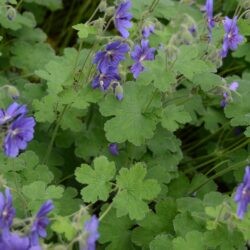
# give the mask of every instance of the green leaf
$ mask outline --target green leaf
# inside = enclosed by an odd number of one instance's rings
[[[0,24],[3,28],[10,29],[14,31],[21,29],[23,27],[28,27],[33,28],[36,26],[36,22],[34,16],[31,12],[24,12],[21,14],[17,12],[14,20],[9,20],[7,17],[7,9],[5,8],[1,8],[0,20]]]
[[[202,250],[206,249],[205,246],[204,242],[203,235],[201,232],[195,231],[191,231],[186,234],[185,238],[179,237],[175,238],[173,241],[173,250],[181,250],[185,249]]]
[[[163,232],[171,234],[174,233],[173,223],[172,222],[177,212],[176,208],[176,204],[174,200],[169,198],[159,202],[156,206],[155,209],[155,213],[151,211],[149,212],[143,220],[138,222],[139,227],[135,228],[133,231],[132,237],[132,241],[137,245],[146,248],[153,239],[154,237]]]
[[[165,59],[165,55],[163,52],[162,54],[158,54],[155,58],[154,62],[148,62],[144,63],[144,65],[146,69],[143,73],[141,73],[137,80],[136,79],[137,84],[146,85],[152,84],[158,89],[163,92],[167,91],[170,87],[172,85],[176,83],[176,80],[175,75],[173,71],[167,70],[166,65]]]
[[[142,145],[146,139],[152,138],[156,125],[157,121],[156,114],[157,110],[161,105],[160,97],[158,92],[151,86],[140,86],[136,84],[128,81],[124,87],[124,91],[125,95],[123,101],[119,102],[111,95],[107,95],[105,100],[99,104],[100,108],[100,112],[105,116],[115,116],[107,121],[104,128],[105,130],[107,139],[111,142],[123,143],[127,140],[137,146]]]
[[[147,142],[147,144],[149,148],[154,154],[155,155],[161,155],[167,152],[177,153],[175,152],[177,152],[181,154],[181,148],[180,150],[181,141],[172,133],[160,127],[156,130],[154,137]]]
[[[44,6],[48,8],[53,11],[57,10],[62,8],[62,0],[24,0],[25,2],[30,3],[34,3],[39,5]]]
[[[186,212],[195,213],[200,213],[204,212],[204,208],[201,200],[193,197],[185,197],[177,199],[177,204],[178,210],[182,213]]]
[[[62,91],[64,87],[72,87],[75,80],[74,76],[75,72],[76,72],[82,68],[83,61],[84,61],[87,55],[88,50],[83,50],[79,52],[73,48],[66,48],[64,51],[64,55],[48,62],[46,65],[44,70],[38,70],[35,72],[38,76],[47,81],[48,88],[48,92],[51,94],[57,94]]]
[[[224,85],[223,84],[222,78],[218,75],[211,73],[207,72],[203,72],[205,73],[197,74],[194,76],[192,82],[193,80],[194,85],[196,85],[200,86],[203,91],[208,91],[216,87]]]
[[[58,216],[57,215],[56,220],[51,226],[52,230],[59,234],[63,234],[68,241],[71,241],[74,237],[76,234],[76,230],[73,225],[69,218],[65,217]]]
[[[246,73],[244,81],[239,81],[239,87],[238,91],[240,95],[234,95],[233,97],[233,101],[228,104],[224,110],[225,112],[226,117],[231,119],[231,125],[234,126],[250,126],[250,101],[249,96],[250,92],[249,85],[249,75],[247,74]],[[248,134],[248,133],[249,132],[245,133]]]
[[[169,190],[168,194],[173,197],[181,197],[187,195],[187,191],[190,185],[189,180],[185,175],[181,173],[179,177],[178,178],[173,180],[168,186]]]
[[[250,43],[246,43],[241,45],[240,45],[238,49],[232,53],[233,57],[237,58],[241,58],[244,57],[244,60],[248,62],[250,62],[250,52],[249,54],[250,47]]]
[[[95,103],[102,97],[102,93],[99,91],[94,91],[92,87],[89,85],[85,84],[81,89],[77,90],[73,89],[72,87],[64,89],[59,95],[60,99],[60,103],[65,104],[69,104],[74,108],[82,109],[86,109],[89,105],[91,103]]]
[[[161,234],[161,235],[156,236],[154,239],[150,244],[150,250],[161,250],[165,249],[169,250],[173,250],[173,245],[172,240],[170,235],[165,234]]]
[[[184,124],[190,122],[192,119],[188,112],[184,110],[184,107],[182,106],[177,106],[174,104],[170,105],[168,105],[164,110],[163,108],[162,121],[162,126],[170,131],[174,132],[175,131],[180,127],[180,124]]]
[[[185,213],[178,214],[175,218],[173,222],[175,231],[176,231],[176,234],[181,236],[184,237],[189,232],[193,230],[202,231],[204,231],[205,227],[205,225],[204,220],[199,219],[195,217],[192,217],[189,212],[183,212]]]
[[[109,182],[113,179],[116,170],[114,162],[109,162],[106,157],[100,156],[94,160],[94,169],[87,165],[82,163],[81,167],[77,168],[75,172],[76,180],[83,184],[87,184],[87,186],[82,189],[81,194],[85,202],[96,202],[97,200],[101,200],[106,201],[108,198],[111,191],[112,184]]]
[[[51,123],[55,121],[57,117],[57,113],[56,112],[58,107],[57,104],[58,97],[55,95],[48,95],[46,96],[40,100],[34,100],[33,102],[33,106],[36,112],[35,113],[35,117],[37,122],[47,122]]]
[[[245,36],[249,36],[250,34],[250,22],[248,18],[245,19],[241,18],[240,18],[237,23],[239,27],[240,33],[241,34]]]
[[[11,48],[11,52],[15,56],[11,57],[11,65],[25,70],[32,73],[36,70],[44,68],[48,61],[52,60],[55,58],[55,54],[53,50],[48,44],[42,43],[37,43],[34,45],[27,42],[21,41],[17,41]]]
[[[122,168],[119,172],[119,176],[117,176],[117,185],[119,190],[113,201],[114,202],[114,206],[117,210],[117,216],[120,217],[129,214],[129,216],[132,220],[135,219],[140,220],[144,218],[149,210],[147,203],[144,201],[149,201],[153,199],[158,195],[160,191],[160,187],[156,180],[150,179],[144,180],[146,173],[146,169],[144,168],[142,163],[138,163],[129,169]]]
[[[77,189],[71,187],[67,187],[64,192],[62,198],[59,199],[54,202],[58,212],[58,214],[65,216],[67,215],[71,215],[77,211],[80,207],[82,205],[82,201],[79,197],[78,199],[78,193]]]
[[[224,115],[219,111],[213,108],[209,107],[208,107],[204,114],[203,119],[205,123],[204,125],[206,129],[213,133],[218,130],[221,126],[221,125],[225,124],[227,120],[226,119]]]
[[[245,242],[242,233],[237,230],[237,229],[232,230],[234,229],[229,230],[226,225],[220,225],[214,230],[205,232],[204,236],[204,240],[209,248],[217,249],[219,246],[219,249],[225,250],[244,249]]]
[[[39,208],[42,202],[47,200],[50,199],[59,199],[62,197],[64,189],[61,187],[53,185],[47,186],[46,183],[45,183],[41,181],[36,181],[28,185],[24,185],[22,188],[23,195],[24,194],[30,201],[28,204],[29,208],[33,209],[31,210],[37,209]]]
[[[111,209],[101,222],[99,227],[100,237],[99,242],[103,244],[104,243],[109,243],[109,245],[104,249],[109,250],[118,250],[116,249],[123,250],[135,250],[135,248],[131,240],[131,230],[130,230],[134,223],[130,220],[128,216],[124,216],[119,218],[116,217],[115,209]]]
[[[196,196],[200,198],[202,197],[209,192],[214,191],[216,191],[217,187],[216,183],[212,180],[210,180],[204,175],[200,173],[196,174],[192,180],[189,189],[191,193],[191,190],[195,190],[196,194]]]
[[[199,59],[199,56],[197,47],[189,45],[182,45],[180,48],[180,52],[176,61],[174,65],[174,68],[180,73],[184,75],[187,79],[192,80],[194,76],[194,75],[205,72],[210,71],[215,71],[214,67],[212,68],[203,61],[204,60]]]
[[[82,39],[86,38],[90,35],[88,34],[96,34],[97,30],[95,29],[96,28],[87,24],[81,24],[83,23],[72,26],[72,28],[78,31],[77,33],[79,38]]]

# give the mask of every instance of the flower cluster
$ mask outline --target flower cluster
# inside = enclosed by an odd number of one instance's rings
[[[225,17],[224,23],[224,27],[225,33],[222,48],[221,53],[221,57],[223,58],[227,56],[229,50],[236,50],[238,46],[243,40],[243,36],[239,34],[239,31],[237,25],[237,16],[236,16],[232,19]]]
[[[120,62],[125,59],[125,55],[129,50],[129,46],[125,43],[118,40],[106,45],[105,51],[98,51],[95,56],[93,61],[97,66],[99,73],[93,80],[92,83],[92,87],[95,88],[99,88],[103,90],[106,90],[111,86],[115,91],[117,87],[121,87],[119,82],[121,79],[118,72],[118,67]],[[116,95],[117,99],[120,100],[123,98],[123,95],[117,94]]]
[[[94,78],[92,82],[92,88],[99,88],[104,91],[111,87],[113,90],[117,99],[120,101],[123,99],[123,89],[120,83],[121,78],[120,77],[118,67],[119,67],[119,63],[125,59],[125,55],[129,52],[129,48],[128,44],[119,40],[117,40],[108,44],[107,44],[104,51],[98,51],[95,55],[93,63],[97,65],[97,68],[99,72]],[[115,14],[114,23],[116,28],[121,34],[124,38],[128,38],[129,34],[130,33],[126,30],[132,26],[132,24],[130,21],[132,17],[131,13],[128,12],[131,7],[131,2],[129,1],[122,2],[117,8]]]
[[[47,214],[52,211],[54,207],[51,200],[46,201],[41,207],[34,219],[29,232],[25,235],[20,235],[16,233],[11,231],[11,227],[15,216],[15,210],[12,204],[12,196],[10,190],[7,188],[5,191],[5,196],[0,192],[0,249],[7,250],[40,250],[42,249],[39,242],[39,237],[45,238],[46,234],[46,228],[49,223],[49,219],[47,218]]]
[[[243,183],[240,184],[237,189],[236,192],[234,199],[237,204],[238,202],[237,215],[240,219],[243,219],[244,215],[247,211],[248,205],[250,202],[250,166],[247,166],[245,170],[245,174],[244,176]]]
[[[0,108],[0,123],[1,129],[4,133],[3,148],[5,154],[10,157],[16,157],[20,150],[26,149],[27,143],[33,139],[35,121],[33,117],[26,117],[27,113],[27,109],[25,105],[20,105],[15,102],[9,106],[6,110]]]
[[[228,91],[224,91],[222,96],[223,96],[222,100],[221,101],[221,107],[223,107],[223,108],[227,105],[230,100],[230,96],[232,95],[229,95]],[[239,86],[238,82],[232,82],[229,86],[228,88],[231,93],[231,91],[233,92],[237,91],[237,90]]]

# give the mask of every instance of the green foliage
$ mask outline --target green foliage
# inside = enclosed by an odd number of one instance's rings
[[[35,214],[46,200],[52,200],[55,207],[50,216],[47,240],[40,240],[42,248],[50,250],[69,249],[82,249],[93,232],[88,232],[86,224],[94,214],[99,220],[98,231],[100,235],[96,248],[100,250],[182,250],[221,250],[246,249],[250,238],[250,213],[246,212],[242,221],[237,218],[237,205],[234,200],[237,185],[242,182],[245,167],[249,164],[250,146],[250,91],[249,8],[246,1],[231,0],[225,1],[214,1],[214,15],[215,25],[209,35],[206,14],[200,11],[205,1],[145,0],[132,0],[133,25],[129,30],[129,39],[122,38],[113,24],[117,1],[0,0],[0,138],[2,149],[6,147],[7,130],[12,140],[20,130],[12,130],[12,125],[16,117],[3,124],[4,111],[13,102],[27,105],[28,115],[34,117],[36,122],[34,139],[26,145],[12,144],[21,148],[18,156],[13,158],[6,157],[3,149],[0,153],[0,182],[1,192],[8,187],[11,191],[17,215],[10,230],[26,236],[35,218]],[[117,40],[127,43],[130,49],[116,69],[121,79],[112,79],[108,88],[104,90],[101,81],[99,88],[93,89],[90,82],[96,77],[105,78],[105,72],[93,59],[97,51],[104,50],[106,44]],[[244,40],[234,52],[230,50],[226,59],[220,56],[224,34],[223,20],[225,16],[238,16],[237,25]],[[145,68],[135,80],[130,71],[134,61],[131,55],[143,37],[141,29],[150,24],[155,25],[155,31],[147,38],[151,47],[155,48],[154,60],[148,60],[147,55],[138,56],[138,62]],[[110,148],[110,143],[115,143],[119,152],[115,155]],[[229,88],[232,82],[238,82],[239,87],[236,91]],[[106,59],[116,59],[113,51],[109,51]],[[123,93],[123,98],[118,101],[117,86]],[[221,101],[225,101],[225,107],[221,107]],[[3,231],[0,227],[0,240]],[[23,140],[23,135],[17,138]]]
[[[81,193],[82,197],[85,202],[95,202],[99,200],[106,201],[108,198],[111,191],[112,185],[111,181],[114,177],[116,169],[114,163],[108,161],[106,157],[102,156],[94,159],[94,170],[89,166],[85,164],[82,164],[81,167],[76,169],[75,174],[77,181],[83,184],[87,184],[87,186],[82,189]]]
[[[112,142],[116,142],[121,143],[127,140],[137,146],[142,145],[145,141],[145,139],[151,138],[156,127],[157,120],[156,111],[161,107],[161,103],[159,98],[159,94],[153,87],[149,86],[140,86],[133,83],[128,82],[124,88],[124,92],[126,93],[126,98],[121,103],[117,103],[116,99],[112,96],[108,95],[103,102],[100,103],[100,111],[102,115],[107,116],[115,116],[106,122],[104,127],[106,134],[107,139]]]
[[[135,219],[140,220],[144,218],[149,211],[149,207],[145,201],[149,201],[154,199],[158,195],[160,191],[160,187],[156,180],[148,179],[144,180],[146,174],[146,170],[141,163],[137,163],[137,164],[133,166],[129,169],[123,168],[119,171],[119,175],[117,177],[117,185],[119,189],[117,194],[114,199],[114,206],[117,210],[117,217],[123,216],[128,214],[131,219]]]
[[[100,242],[103,243],[109,243],[107,247],[105,248],[108,250],[114,250],[118,249],[125,250],[129,249],[134,250],[135,248],[131,241],[131,233],[132,233],[130,229],[133,225],[133,221],[130,220],[128,216],[119,217],[119,218],[116,217],[116,213],[114,209],[111,209],[111,210],[108,215],[104,218],[100,226],[100,235],[101,233]]]
[[[183,124],[187,123],[191,121],[191,118],[188,112],[185,111],[183,106],[169,105],[162,111],[162,126],[168,130],[173,132],[177,130],[179,128],[179,124]]]

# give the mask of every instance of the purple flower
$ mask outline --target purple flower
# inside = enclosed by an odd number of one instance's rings
[[[94,214],[89,220],[85,222],[84,228],[88,235],[87,234],[87,238],[85,246],[80,250],[94,250],[96,249],[95,244],[96,246],[96,242],[99,237],[98,228],[99,223],[98,219]]]
[[[153,24],[149,24],[151,25],[147,25],[143,27],[142,31],[142,35],[144,38],[148,38],[151,34],[152,33],[153,33],[155,29],[155,25]]]
[[[7,231],[3,231],[0,237],[0,249],[7,250],[33,250],[33,248],[30,248],[30,244],[29,237],[25,236],[19,236],[18,234],[10,232],[11,231],[5,230]],[[40,247],[39,249],[41,249]]]
[[[207,21],[207,24],[210,35],[211,35],[212,28],[216,25],[215,24],[213,16],[213,0],[207,0],[205,5],[205,9]]]
[[[54,209],[54,206],[51,200],[47,200],[44,204],[43,203],[39,210],[32,225],[31,232],[33,236],[36,235],[38,240],[38,236],[45,238],[47,234],[46,232],[46,228],[50,221],[49,220],[46,215]]]
[[[117,69],[111,66],[107,67],[106,67],[93,79],[92,83],[92,87],[95,88],[100,88],[103,90],[107,90],[110,85],[112,81],[119,81],[120,79],[120,77],[117,72]]]
[[[115,87],[115,95],[118,101],[121,101],[124,97],[123,91],[123,87],[119,84]]]
[[[247,212],[247,208],[249,203],[250,203],[250,168],[248,165],[245,170],[245,174],[244,176],[243,183],[240,184],[237,189],[236,192],[234,199],[237,204],[238,202],[237,215],[240,219],[243,219],[244,214]]]
[[[225,17],[224,23],[224,27],[225,33],[222,48],[221,53],[221,57],[223,58],[227,56],[229,49],[232,50],[236,50],[238,46],[243,40],[243,36],[239,34],[239,31],[237,25],[237,16],[236,16],[232,19]]]
[[[6,111],[2,109],[0,109],[0,125],[6,124],[14,119],[19,116],[24,115],[27,113],[26,105],[19,105],[18,103],[14,102],[8,107]]]
[[[129,47],[128,44],[122,42],[118,40],[118,41],[113,42],[108,44],[106,47],[105,51],[101,51],[97,52],[94,58],[94,64],[97,64],[100,71],[104,71],[105,69],[106,68],[111,67],[109,66],[118,67],[119,62],[125,59],[125,54],[129,51]]]
[[[109,151],[112,155],[116,156],[119,155],[119,151],[118,144],[116,143],[112,143],[110,144],[109,145]]]
[[[141,43],[141,47],[140,45],[136,45],[133,52],[131,52],[131,58],[136,62],[132,65],[131,70],[132,74],[133,73],[134,78],[136,78],[138,77],[140,73],[144,71],[144,67],[142,63],[143,61],[150,60],[148,61],[154,60],[155,56],[154,57],[155,52],[155,48],[150,48],[149,45],[149,41],[147,40],[142,40]]]
[[[1,192],[0,195],[0,228],[3,229],[9,229],[9,228],[12,224],[13,219],[15,216],[15,210],[12,205],[12,196],[9,188],[6,188],[5,191],[5,198],[4,196]]]
[[[229,85],[229,89],[232,91],[237,91],[238,87],[239,87],[239,83],[237,82],[233,82]]]
[[[192,35],[193,36],[195,37],[197,33],[197,29],[196,25],[192,24],[194,25],[191,25],[188,29],[189,31]]]
[[[128,1],[123,1],[118,7],[116,10],[115,16],[114,19],[114,24],[117,30],[121,33],[122,37],[127,38],[129,37],[129,33],[127,30],[127,29],[132,27],[132,23],[129,21],[132,19],[132,15],[129,11],[132,5],[130,0],[126,0]]]
[[[11,157],[15,157],[19,154],[19,150],[24,150],[27,146],[27,142],[31,141],[33,138],[35,122],[34,118],[30,117],[26,117],[20,116],[9,126],[6,136],[4,140],[4,151],[7,156]]]
[[[221,101],[220,105],[222,108],[226,108],[225,107],[228,103],[230,99],[230,97],[228,93],[229,92],[223,92],[223,99]],[[237,91],[237,90],[239,86],[238,82],[233,82],[229,85],[228,89],[229,87],[229,90],[234,92]]]

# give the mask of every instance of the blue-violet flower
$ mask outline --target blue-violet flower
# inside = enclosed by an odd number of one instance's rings
[[[250,203],[250,168],[248,165],[245,170],[245,174],[244,176],[243,183],[240,184],[237,189],[236,192],[234,199],[237,204],[238,202],[237,215],[240,219],[243,219],[244,215],[247,211],[248,204]]]
[[[142,35],[144,38],[148,38],[154,31],[155,29],[155,25],[154,24],[151,24],[144,26],[142,30]]]
[[[84,228],[88,235],[87,234],[87,238],[85,246],[80,250],[94,250],[96,249],[95,244],[96,246],[96,242],[99,237],[98,228],[99,224],[99,220],[98,219],[94,214],[89,220],[85,222]]]
[[[211,35],[212,29],[215,25],[214,19],[213,16],[213,0],[207,0],[205,6],[206,15],[207,21],[207,25],[209,32],[210,37]]]
[[[6,111],[2,109],[0,109],[0,125],[2,125],[7,123],[11,121],[17,117],[21,115],[25,115],[27,112],[26,105],[19,105],[18,103],[14,102],[8,107]]]
[[[107,68],[111,66],[114,67],[118,67],[119,62],[125,59],[125,54],[129,51],[129,47],[128,44],[125,43],[118,40],[108,44],[105,49],[105,51],[98,51],[95,56],[93,62],[98,65],[98,68],[100,71],[104,71],[106,67]]]
[[[229,92],[224,91],[226,92],[223,92],[223,97],[221,101],[220,105],[222,108],[226,108],[225,107],[228,103],[230,99],[230,97],[228,93]],[[228,86],[230,87],[228,87],[230,91],[234,92],[237,91],[237,90],[239,86],[238,82],[233,82]]]
[[[147,40],[142,40],[141,42],[141,46],[137,44],[134,49],[135,50],[131,52],[131,58],[136,62],[132,65],[131,70],[132,74],[133,73],[134,78],[137,78],[141,72],[143,72],[145,68],[144,67],[142,63],[143,61],[150,60],[148,61],[154,60],[155,56],[155,48],[150,48],[149,45],[149,41]]]
[[[127,29],[132,27],[132,24],[130,20],[132,19],[132,15],[129,11],[132,5],[131,1],[129,0],[125,0],[127,1],[123,1],[117,8],[115,13],[114,22],[116,29],[121,33],[122,37],[127,38],[129,37],[129,33]]]
[[[224,27],[225,33],[222,48],[221,53],[221,57],[223,58],[227,56],[229,49],[234,51],[235,50],[236,50],[238,46],[243,40],[243,36],[239,34],[239,31],[237,25],[237,16],[236,16],[232,19],[225,17],[224,23]]]
[[[110,144],[109,145],[109,151],[112,155],[116,156],[119,155],[119,151],[118,144],[116,143],[112,143]]]
[[[12,201],[12,196],[8,187],[5,190],[5,198],[2,192],[0,194],[0,228],[3,229],[9,229],[9,228],[12,224],[13,219],[15,216],[15,209],[13,208]]]
[[[19,154],[19,150],[24,150],[27,146],[27,142],[31,141],[33,138],[35,122],[34,118],[30,117],[26,117],[20,116],[14,121],[12,123],[9,127],[6,136],[4,140],[4,146],[3,144],[5,154],[10,157],[15,157]]]
[[[99,88],[102,90],[107,90],[109,87],[112,81],[118,81],[120,80],[120,76],[118,75],[117,70],[115,67],[110,66],[108,67],[103,68],[101,72],[93,79],[92,83],[92,87],[95,88]]]
[[[51,200],[48,200],[44,203],[43,203],[38,212],[32,225],[31,232],[34,233],[43,238],[45,238],[47,234],[46,232],[46,228],[50,221],[49,220],[47,216],[47,214],[51,212],[54,208],[54,206]]]

